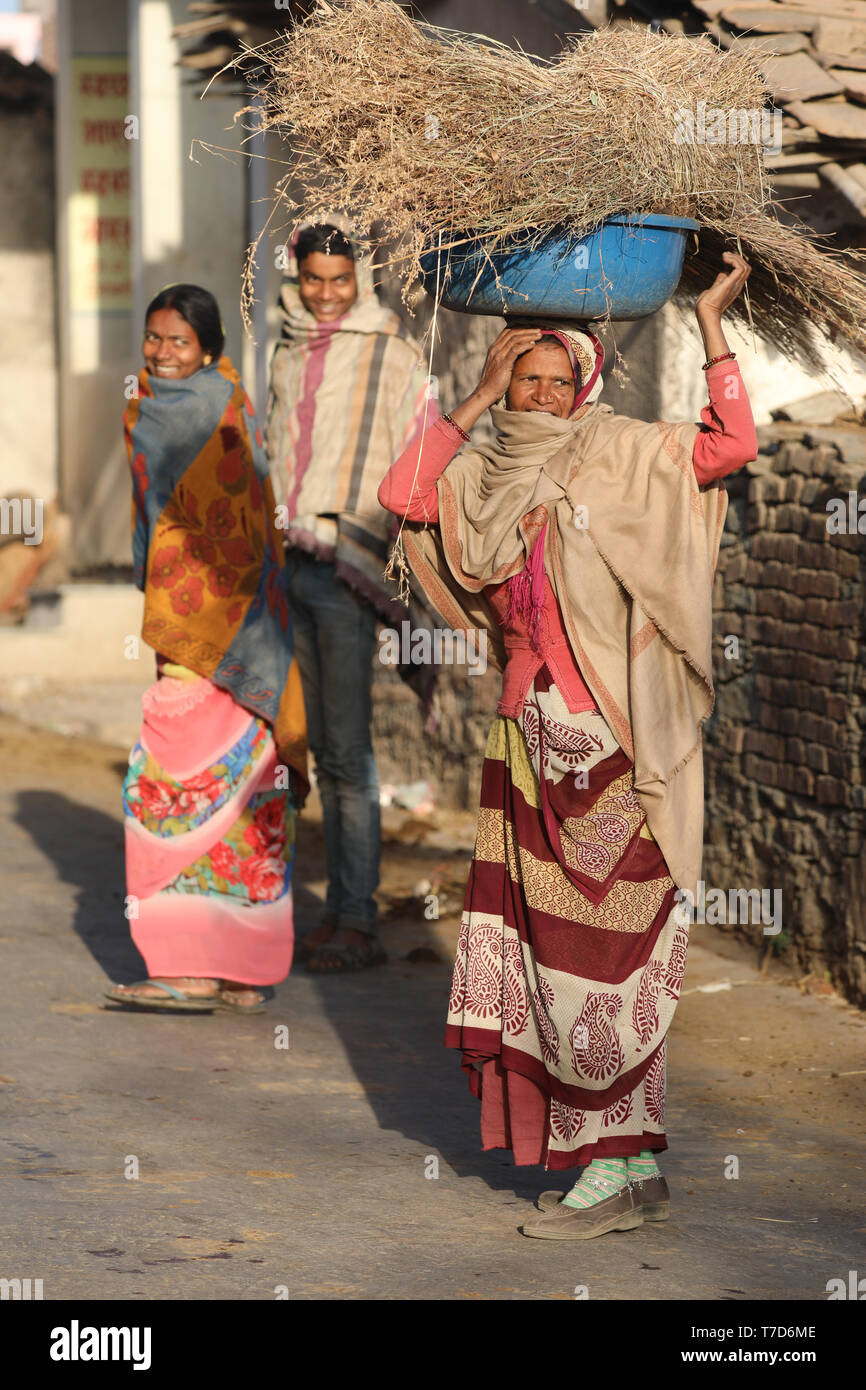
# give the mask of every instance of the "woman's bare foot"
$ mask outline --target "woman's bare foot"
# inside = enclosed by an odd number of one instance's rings
[[[155,987],[160,983],[171,986],[183,992],[187,997],[198,999],[216,997],[219,991],[220,980],[216,979],[197,977],[151,977],[148,981],[133,985],[119,985],[114,987],[114,992],[135,999],[150,999],[165,1000],[166,996],[165,991]]]
[[[252,1011],[264,1002],[264,995],[255,987],[243,982],[223,980],[220,996],[224,1001],[240,1009],[248,1009]]]

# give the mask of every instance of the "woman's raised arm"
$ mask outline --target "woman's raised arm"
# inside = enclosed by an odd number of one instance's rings
[[[693,452],[693,463],[697,482],[701,486],[726,476],[757,457],[758,442],[749,399],[737,363],[728,359],[708,369],[706,375],[710,402],[701,412],[702,428],[695,441]]]
[[[705,368],[710,402],[701,412],[702,429],[695,442],[693,457],[696,478],[700,486],[721,478],[756,458],[758,447],[751,407],[739,369],[731,353],[722,328],[722,315],[742,291],[752,270],[744,258],[734,253],[724,252],[723,260],[730,263],[731,269],[719,273],[712,286],[698,297],[695,307],[708,364]]]
[[[440,417],[422,434],[416,435],[386,474],[378,490],[378,500],[382,507],[410,521],[433,522],[438,521],[438,494],[436,485],[439,477],[465,442],[463,436],[457,428]]]

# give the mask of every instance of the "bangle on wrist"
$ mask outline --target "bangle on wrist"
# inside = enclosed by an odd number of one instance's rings
[[[441,418],[454,428],[462,437],[465,442],[471,442],[470,435],[459,426],[448,414],[443,412]]]
[[[736,356],[735,352],[729,351],[709,359],[703,364],[702,370],[706,371],[711,367],[716,364],[726,360],[735,360]]]

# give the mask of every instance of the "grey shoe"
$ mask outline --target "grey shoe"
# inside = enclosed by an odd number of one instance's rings
[[[558,1202],[553,1210],[525,1222],[521,1229],[525,1236],[550,1239],[569,1240],[591,1239],[609,1232],[630,1230],[642,1225],[643,1217],[641,1206],[636,1200],[631,1186],[626,1185],[621,1191],[587,1208],[574,1208]]]
[[[630,1184],[634,1190],[636,1198],[642,1210],[643,1220],[648,1221],[662,1221],[668,1219],[670,1211],[670,1196],[668,1186],[663,1176],[659,1174],[651,1178],[631,1180]],[[549,1190],[542,1193],[537,1200],[536,1205],[543,1212],[548,1212],[557,1208],[561,1203],[564,1192]]]

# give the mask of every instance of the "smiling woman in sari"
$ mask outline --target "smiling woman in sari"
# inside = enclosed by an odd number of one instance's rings
[[[177,284],[163,291],[148,307],[138,394],[125,411],[125,434],[133,481],[133,546],[136,583],[145,593],[142,639],[157,651],[157,679],[143,697],[143,723],[124,784],[128,919],[150,975],[146,981],[109,990],[106,997],[128,1006],[168,1009],[262,1011],[261,986],[274,985],[290,971],[293,945],[291,877],[295,808],[306,787],[305,720],[274,520],[274,499],[260,435],[249,399],[229,358],[222,357],[223,337],[218,307],[206,289]]]

